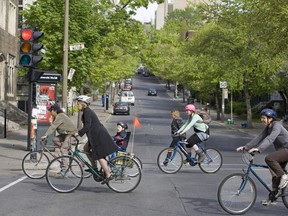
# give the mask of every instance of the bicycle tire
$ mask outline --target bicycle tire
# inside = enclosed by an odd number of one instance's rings
[[[22,161],[22,169],[25,175],[32,179],[39,179],[43,178],[46,174],[46,169],[48,166],[50,162],[50,160],[46,154],[42,151],[39,151],[35,152],[30,152],[25,155]]]
[[[83,180],[83,170],[78,160],[77,160],[71,156],[65,155],[64,155],[53,159],[47,168],[46,173],[46,179],[49,186],[54,190],[60,193],[68,193],[73,191],[77,189],[81,184]],[[65,161],[67,162],[67,166],[64,166]],[[67,167],[64,170],[63,167]]]
[[[135,159],[125,156],[118,156],[116,157],[111,159],[108,163],[111,170],[112,176],[113,174],[113,179],[108,182],[107,185],[110,189],[118,193],[127,193],[132,191],[137,188],[142,178],[142,172],[138,164]]]
[[[282,196],[283,194],[282,199],[282,200],[286,208],[288,208],[288,186],[286,186],[286,187],[282,189]],[[284,194],[287,194],[285,197]]]
[[[172,148],[168,147],[164,149],[158,154],[157,160],[157,164],[160,170],[165,173],[168,174],[174,174],[176,173],[182,168],[183,164],[183,157],[179,150],[176,150],[176,151]],[[163,163],[166,159],[169,151],[169,153],[170,154],[171,152],[171,157],[168,158],[168,162],[166,165]]]
[[[218,201],[222,209],[228,213],[234,215],[239,215],[245,213],[252,208],[256,200],[257,194],[256,186],[253,180],[249,177],[242,173],[236,173],[227,176],[223,179],[218,188],[217,195]],[[241,193],[239,191],[242,186]]]
[[[133,158],[138,164],[141,170],[142,168],[143,170],[143,164],[141,160],[139,159],[140,158],[134,155]]]
[[[205,173],[209,174],[216,173],[222,166],[223,162],[223,158],[221,153],[217,149],[211,148],[209,148],[205,150],[206,159],[202,162],[198,164],[200,169]]]

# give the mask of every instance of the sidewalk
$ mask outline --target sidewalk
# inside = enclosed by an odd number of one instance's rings
[[[0,137],[0,172],[3,171],[9,172],[18,171],[22,171],[21,164],[23,158],[26,153],[27,155],[27,127],[20,127],[19,130],[11,130],[7,132],[7,138]],[[102,107],[102,103],[100,99],[91,103],[90,108],[95,111],[99,119],[103,124],[109,119],[110,115],[110,110],[105,111],[105,107]],[[70,117],[77,126],[78,113],[74,113],[74,115]]]

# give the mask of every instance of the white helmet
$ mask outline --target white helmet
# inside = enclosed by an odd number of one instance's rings
[[[90,103],[90,101],[91,97],[85,95],[81,95],[77,97],[76,100],[80,102],[83,102],[89,105]]]

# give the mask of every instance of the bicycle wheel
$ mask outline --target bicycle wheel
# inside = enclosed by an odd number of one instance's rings
[[[256,187],[254,181],[249,177],[244,174],[236,173],[237,174],[232,174],[226,177],[219,185],[217,195],[218,201],[223,210],[230,214],[237,215],[246,213],[254,205],[257,195]]]
[[[173,174],[177,172],[182,168],[183,162],[183,157],[181,153],[177,150],[173,150],[175,149],[168,147],[164,149],[158,154],[157,160],[157,164],[160,170],[167,174]]]
[[[282,193],[283,197],[282,195],[282,200],[284,204],[286,207],[287,209],[288,207],[288,186],[286,186],[286,187],[282,189]],[[287,196],[284,195],[285,193],[286,195]]]
[[[142,168],[143,170],[143,164],[141,160],[139,159],[140,158],[134,155],[133,158],[138,164],[141,170]]]
[[[140,182],[142,177],[142,173],[140,168],[137,162],[132,158],[125,156],[118,156],[108,161],[109,167],[110,165],[111,172],[114,178],[107,183],[108,187],[112,190],[119,193],[127,193],[132,191],[138,186]]]
[[[206,159],[203,162],[199,163],[199,166],[202,171],[206,173],[216,173],[221,167],[223,162],[223,158],[221,154],[218,150],[211,148],[209,148],[205,150]]]
[[[44,177],[46,173],[46,169],[48,166],[50,162],[49,158],[48,157],[44,152],[40,151],[41,152],[30,152],[24,156],[23,160],[22,161],[22,169],[25,175],[33,179],[40,179]]]
[[[83,171],[82,167],[79,162],[79,161],[72,157],[67,155],[63,155],[52,160],[48,167],[47,166],[46,175],[46,179],[49,186],[54,190],[61,193],[66,193],[71,192],[77,189],[81,184],[83,180]]]

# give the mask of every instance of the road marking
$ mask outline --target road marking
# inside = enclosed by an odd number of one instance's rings
[[[9,184],[1,188],[0,187],[0,192],[2,192],[7,189],[20,182],[27,178],[27,176],[23,176],[23,177],[13,182],[12,182]]]

